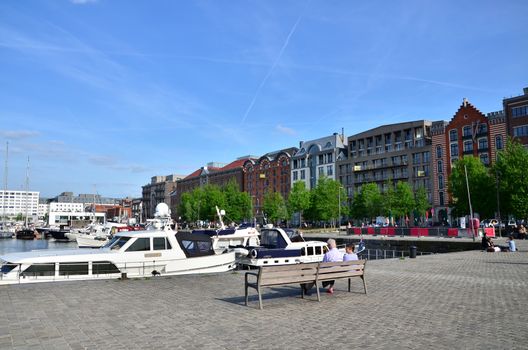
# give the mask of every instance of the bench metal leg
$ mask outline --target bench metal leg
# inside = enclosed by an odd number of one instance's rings
[[[317,298],[319,303],[321,301],[319,287],[317,282],[316,281],[315,285],[317,293]]]
[[[351,292],[351,278],[348,278],[348,292]]]
[[[258,291],[259,303],[259,307],[261,311],[263,308],[262,301],[262,297],[261,290],[259,287]]]
[[[365,277],[364,275],[362,276],[361,277],[363,281],[364,287],[364,291],[366,295],[367,293],[367,287]]]
[[[247,307],[248,303],[248,286],[246,283],[245,288],[245,304]]]

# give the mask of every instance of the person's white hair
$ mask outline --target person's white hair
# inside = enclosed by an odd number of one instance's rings
[[[330,248],[336,248],[336,243],[335,239],[329,238],[331,239],[328,239],[327,243]]]

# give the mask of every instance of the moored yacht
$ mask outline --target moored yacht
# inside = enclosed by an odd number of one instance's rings
[[[327,250],[327,243],[319,241],[305,241],[301,233],[294,230],[287,230],[277,227],[266,227],[260,230],[260,246],[247,247],[247,254],[239,259],[240,265],[255,266],[280,265],[302,263],[318,262],[322,261],[324,254]]]
[[[150,230],[118,232],[103,248],[92,250],[86,250],[76,249],[55,251],[44,250],[10,254],[0,257],[1,261],[0,284],[26,283],[52,281],[63,281],[97,279],[105,279],[121,277],[147,277],[157,275],[173,275],[224,272],[235,268],[235,251],[215,252],[211,238],[205,235],[180,232],[176,232],[170,228],[170,213],[167,205],[161,202],[156,209],[156,221]]]

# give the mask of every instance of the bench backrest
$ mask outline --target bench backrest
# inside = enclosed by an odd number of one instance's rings
[[[284,265],[274,266],[266,266],[260,267],[258,281],[259,285],[264,286],[279,285],[281,284],[315,282],[318,268],[318,263],[303,263],[301,264]]]
[[[341,278],[360,276],[363,276],[366,260],[353,260],[355,261],[337,262],[323,262],[319,264],[318,273],[318,280],[331,280]]]

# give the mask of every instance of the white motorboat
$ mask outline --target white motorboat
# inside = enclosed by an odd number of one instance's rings
[[[239,259],[240,265],[255,266],[280,265],[302,263],[321,262],[325,253],[328,250],[326,242],[316,241],[305,241],[301,233],[294,230],[287,230],[277,227],[267,227],[260,230],[260,246],[248,247],[247,254]]]
[[[217,252],[221,252],[227,249],[234,249],[237,253],[245,255],[248,254],[247,247],[254,246],[258,246],[260,243],[259,236],[260,234],[256,228],[248,224],[243,224],[238,226],[226,227],[223,221],[223,216],[225,216],[225,211],[216,207],[217,215],[219,219],[220,227],[217,229],[193,230],[192,234],[204,234],[210,236],[213,242],[213,249]]]
[[[35,282],[84,280],[93,279],[105,279],[123,277],[146,277],[160,275],[172,275],[225,272],[234,269],[236,265],[236,254],[232,250],[219,253],[213,249],[213,242],[209,236],[184,232],[176,232],[170,228],[170,213],[166,204],[162,203],[156,207],[156,222],[151,230],[118,232],[103,248],[92,250],[75,249],[58,251],[44,250],[4,255],[0,257],[1,261],[0,284],[28,283]]]
[[[119,223],[108,222],[104,225],[98,224],[91,224],[87,227],[79,231],[76,235],[76,241],[79,248],[99,248],[105,245],[113,236],[116,232],[127,231],[135,231],[135,228],[127,225]]]

